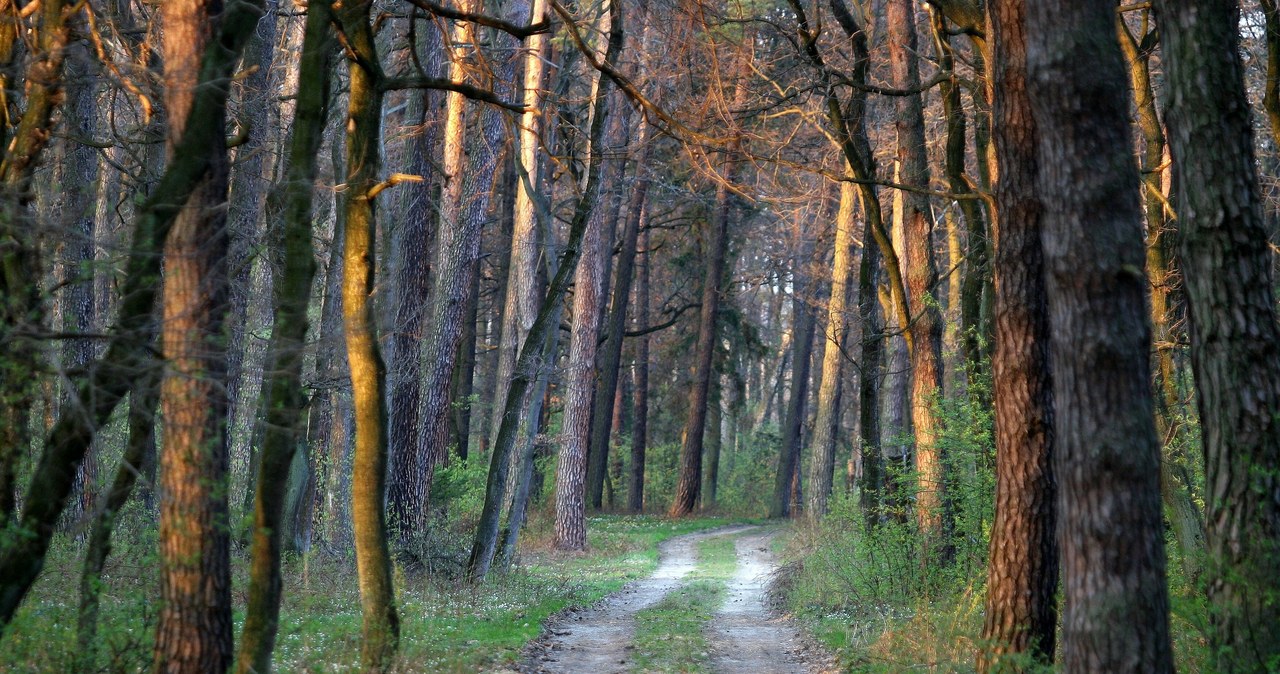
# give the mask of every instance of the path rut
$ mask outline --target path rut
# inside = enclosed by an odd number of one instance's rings
[[[679,587],[697,563],[696,542],[722,536],[740,536],[735,542],[738,565],[734,578],[729,582],[725,604],[704,631],[711,645],[709,666],[714,672],[804,674],[828,671],[828,658],[818,652],[789,620],[771,614],[765,603],[765,587],[776,562],[769,545],[777,530],[764,530],[757,526],[738,526],[696,533],[670,539],[660,546],[659,567],[651,577],[633,583],[592,609],[563,616],[548,627],[543,636],[528,649],[518,671],[535,674],[620,674],[632,671],[634,615],[658,602],[669,592]]]

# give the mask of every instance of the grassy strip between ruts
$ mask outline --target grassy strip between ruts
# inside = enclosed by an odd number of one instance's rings
[[[539,634],[543,620],[566,607],[590,605],[634,579],[649,575],[657,566],[657,544],[671,537],[728,524],[724,519],[669,520],[657,517],[602,516],[590,518],[588,553],[551,552],[536,522],[521,566],[478,586],[412,576],[397,577],[397,601],[402,622],[400,650],[396,672],[470,672],[514,662],[524,644]],[[274,662],[279,672],[350,672],[359,671],[360,605],[352,560],[314,554],[306,565],[299,559],[286,561],[284,602]],[[69,672],[75,663],[76,583],[82,551],[66,539],[56,549],[41,580],[8,629],[0,656],[0,671]],[[98,668],[107,671],[148,671],[159,595],[153,533],[138,540],[121,540],[104,581]],[[237,555],[234,581],[237,633],[243,618],[246,561]]]
[[[698,673],[708,671],[708,644],[703,630],[723,603],[727,582],[734,574],[737,566],[734,534],[705,539],[697,544],[698,562],[695,569],[681,587],[671,592],[655,605],[636,614],[635,653],[635,670],[641,672],[679,672]]]

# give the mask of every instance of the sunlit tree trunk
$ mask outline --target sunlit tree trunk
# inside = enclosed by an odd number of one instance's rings
[[[932,245],[933,219],[928,200],[918,193],[902,193],[900,197],[904,244],[905,281],[911,313],[909,322],[903,327],[910,334],[910,421],[914,443],[914,456],[918,482],[915,511],[918,526],[932,547],[945,557],[948,553],[950,529],[944,482],[945,460],[938,442],[939,423],[935,408],[942,386],[941,346],[942,328],[937,302],[934,298],[937,274]],[[911,0],[890,0],[886,6],[890,63],[893,84],[901,90],[915,90],[920,86],[915,19],[915,3]],[[897,97],[897,156],[902,184],[929,186],[922,99],[919,93]]]
[[[383,94],[378,85],[382,75],[370,20],[371,2],[346,3],[337,13],[348,47],[349,83],[346,143],[345,191],[342,207],[345,213],[342,302],[347,353],[355,411],[355,448],[352,476],[352,516],[363,619],[361,659],[365,671],[384,671],[389,668],[399,640],[399,620],[395,604],[387,537],[385,506],[387,457],[385,383],[385,368],[379,351],[371,295],[374,289],[375,224],[374,191],[378,176]]]
[[[836,217],[830,295],[827,305],[827,321],[823,337],[825,346],[817,395],[817,406],[811,445],[813,449],[810,468],[810,494],[829,494],[832,489],[836,451],[836,433],[839,420],[839,408],[842,391],[842,367],[847,322],[849,278],[852,267],[851,257],[854,232],[857,189],[853,183],[841,183],[839,207]],[[812,511],[820,514],[825,510],[825,506]]]
[[[1210,645],[1219,672],[1257,672],[1280,666],[1280,419],[1280,341],[1267,232],[1264,225],[1253,151],[1250,106],[1244,88],[1244,69],[1239,51],[1240,9],[1234,2],[1208,5],[1177,0],[1157,0],[1156,5],[1167,68],[1169,141],[1183,187],[1179,194],[1180,249],[1190,316],[1192,357],[1204,445],[1211,618]]]
[[[1065,672],[1172,672],[1165,552],[1159,490],[1160,447],[1155,432],[1149,368],[1150,323],[1145,300],[1144,249],[1138,175],[1130,153],[1128,84],[1115,34],[1115,4],[1106,0],[1029,2],[1026,17],[1028,92],[1039,133],[1039,192],[1044,205],[1043,240],[1050,321],[1055,421],[1054,471],[1059,485],[1058,508],[1064,594],[1062,662]]]
[[[1054,426],[1052,381],[1049,358],[1049,322],[1041,241],[1043,209],[1036,182],[1040,170],[1036,122],[1027,90],[1026,48],[1024,35],[1025,0],[998,0],[989,6],[993,60],[1001,66],[993,70],[993,139],[999,176],[996,186],[997,240],[994,270],[996,296],[993,371],[996,454],[996,512],[991,534],[983,642],[990,645],[979,652],[978,665],[982,671],[999,670],[1001,656],[1018,652],[1045,664],[1053,662],[1057,624],[1058,555],[1055,525],[1056,482],[1053,469]]]
[[[220,135],[202,149],[210,158],[210,170],[176,217],[164,250],[164,283],[162,291],[161,351],[168,365],[160,389],[160,405],[164,420],[160,459],[160,518],[161,606],[154,649],[155,671],[170,673],[224,671],[232,662],[230,550],[227,492],[228,459],[225,321],[228,305],[226,213],[217,208],[227,196],[229,163]],[[173,158],[189,117],[195,87],[200,81],[201,59],[223,7],[219,0],[194,0],[163,5],[166,105],[169,117],[167,148]]]

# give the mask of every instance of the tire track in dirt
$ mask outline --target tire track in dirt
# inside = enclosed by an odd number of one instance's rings
[[[593,608],[564,615],[550,622],[541,637],[528,646],[517,670],[530,674],[622,674],[633,670],[635,614],[658,603],[669,592],[682,586],[682,581],[697,565],[696,543],[709,538],[742,535],[735,543],[738,563],[737,572],[729,584],[726,603],[704,632],[711,644],[711,665],[716,672],[804,673],[828,671],[829,659],[812,645],[789,620],[771,615],[765,603],[765,588],[775,563],[768,546],[777,529],[763,530],[757,526],[734,526],[672,538],[659,546],[659,567],[651,577],[632,583]]]

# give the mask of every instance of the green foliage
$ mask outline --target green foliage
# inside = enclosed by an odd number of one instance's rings
[[[948,475],[947,507],[955,514],[954,563],[943,564],[927,549],[909,512],[894,513],[875,526],[868,527],[855,494],[835,493],[829,514],[816,526],[800,529],[790,542],[787,557],[793,560],[780,578],[779,590],[790,608],[810,622],[816,636],[839,653],[854,671],[889,672],[928,662],[937,671],[970,671],[981,626],[986,561],[994,485],[992,419],[989,410],[979,408],[975,396],[936,402],[941,424],[937,443]],[[914,472],[890,465],[889,474],[909,506],[913,499],[917,481]]]
[[[398,574],[396,595],[403,621],[400,653],[395,672],[470,672],[515,662],[523,645],[540,633],[542,622],[559,610],[593,604],[631,580],[651,574],[657,563],[657,544],[670,537],[727,524],[723,519],[668,520],[656,517],[626,518],[607,516],[589,520],[590,553],[568,555],[546,551],[546,542],[531,535],[520,564],[508,574],[495,574],[482,586],[470,586],[447,577],[422,574]],[[361,622],[360,601],[353,560],[346,556],[314,555],[286,557],[280,631],[274,655],[276,672],[342,672],[358,670]],[[157,618],[159,566],[155,528],[135,502],[125,510],[104,575],[97,662],[88,672],[148,672]],[[75,634],[79,573],[84,547],[71,535],[56,536],[45,572],[7,630],[0,654],[0,671],[44,673],[80,672]],[[466,500],[472,468],[460,467],[440,480],[441,496],[456,506]],[[248,556],[233,556],[233,594],[237,632],[243,621],[243,603],[248,574]],[[549,530],[548,522],[531,522],[533,532]]]

